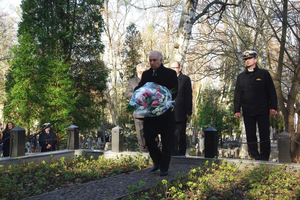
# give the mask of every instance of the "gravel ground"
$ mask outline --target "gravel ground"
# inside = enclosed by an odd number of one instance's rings
[[[169,172],[168,176],[160,177],[160,171],[152,172],[151,173],[149,168],[139,171],[131,172],[127,174],[123,174],[112,177],[78,185],[71,187],[54,191],[47,193],[31,197],[26,199],[33,200],[47,200],[51,199],[60,200],[66,199],[79,200],[91,199],[103,200],[118,199],[131,193],[127,190],[128,186],[139,186],[140,181],[145,181],[146,185],[139,190],[147,189],[154,186],[160,181],[164,179],[169,181],[174,179],[178,176],[182,176],[187,174],[191,169],[200,166],[195,164],[185,164],[171,163],[169,168]]]

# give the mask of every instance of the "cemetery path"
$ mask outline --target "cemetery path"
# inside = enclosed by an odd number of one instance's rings
[[[154,172],[150,172],[149,168],[138,171],[131,172],[127,174],[122,174],[107,178],[91,182],[78,185],[71,187],[58,190],[35,196],[27,198],[29,200],[50,200],[48,199],[63,200],[69,199],[76,200],[93,199],[102,200],[106,200],[117,199],[126,196],[130,193],[127,186],[137,186],[142,190],[150,188],[156,185],[160,181],[164,179],[170,181],[174,179],[179,176],[187,175],[190,170],[194,168],[200,166],[195,164],[190,163],[179,163],[181,164],[171,162],[169,169],[169,173],[167,176],[161,177],[159,171]],[[143,187],[139,185],[140,181],[145,181],[145,186]]]

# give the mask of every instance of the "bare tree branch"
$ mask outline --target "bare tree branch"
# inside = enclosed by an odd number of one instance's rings
[[[192,21],[193,24],[203,16],[207,14],[208,14],[210,8],[216,4],[218,5],[222,5],[222,9],[225,9],[226,6],[238,6],[244,1],[246,0],[240,0],[238,4],[231,3],[227,3],[227,1],[225,2],[218,0],[216,0],[210,3],[203,9],[201,13],[200,12],[197,16],[196,15]],[[214,14],[218,13],[219,12],[215,12]]]

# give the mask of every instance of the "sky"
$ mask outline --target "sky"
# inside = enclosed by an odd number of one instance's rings
[[[0,0],[0,5],[1,5],[0,7],[3,8],[8,9],[12,9],[9,7],[15,7],[21,4],[21,0]]]
[[[3,8],[4,11],[10,15],[14,16],[18,18],[20,17],[16,14],[16,11],[17,7],[21,4],[21,0],[0,0],[0,12]]]
[[[7,4],[17,5],[21,3],[21,0],[0,0],[0,3],[2,4],[9,5]]]

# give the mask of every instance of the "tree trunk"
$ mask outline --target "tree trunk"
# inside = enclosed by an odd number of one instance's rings
[[[184,62],[185,57],[188,47],[193,25],[193,20],[195,16],[196,8],[198,4],[198,0],[185,0],[183,4],[183,5],[180,22],[178,27],[176,39],[174,46],[173,55],[170,55],[171,61],[177,61],[181,63],[182,67]]]

